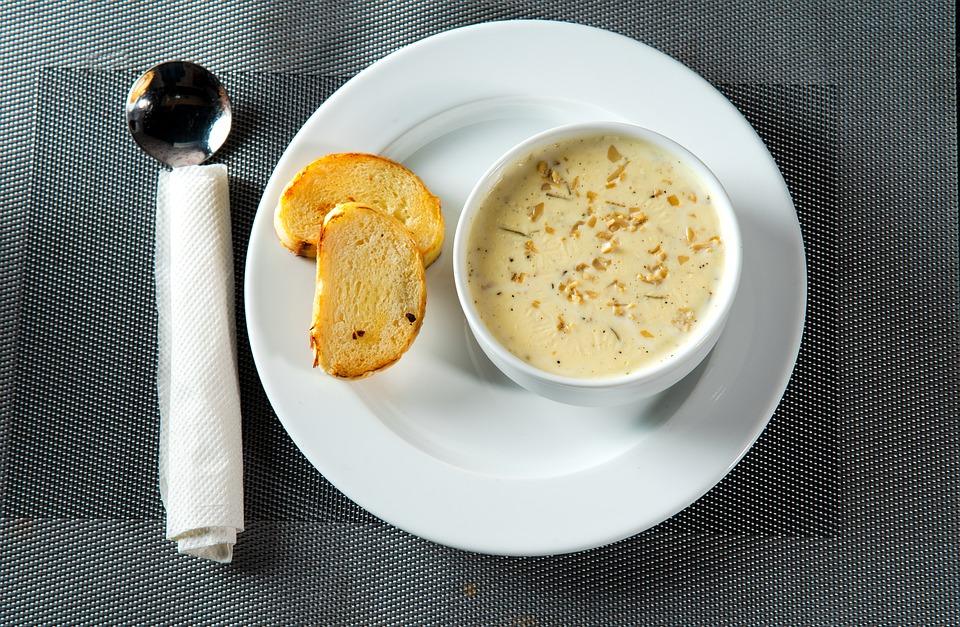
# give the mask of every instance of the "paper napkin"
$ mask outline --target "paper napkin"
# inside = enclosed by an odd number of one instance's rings
[[[161,418],[159,454],[160,493],[167,513],[166,538],[177,542],[179,552],[221,562],[231,562],[237,533],[243,530],[243,479],[240,406],[237,368],[234,305],[234,282],[227,168],[221,165],[179,167],[160,174],[157,198],[156,229],[156,293],[158,313],[158,392]]]

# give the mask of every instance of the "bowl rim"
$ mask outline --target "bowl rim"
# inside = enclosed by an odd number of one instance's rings
[[[742,240],[734,209],[727,193],[713,172],[694,154],[678,142],[638,124],[615,121],[590,121],[552,127],[525,139],[508,150],[488,168],[475,184],[463,206],[455,231],[453,249],[453,272],[458,301],[472,331],[508,365],[534,378],[563,386],[583,388],[611,388],[631,385],[655,379],[697,355],[704,344],[716,339],[716,331],[723,326],[734,301],[739,284],[742,259]],[[537,367],[521,359],[504,346],[485,325],[472,301],[466,281],[466,241],[475,218],[484,199],[501,179],[505,168],[548,143],[596,135],[619,135],[650,142],[680,159],[698,175],[711,196],[723,232],[725,257],[721,283],[715,294],[707,315],[696,328],[695,335],[681,345],[673,354],[626,374],[581,378],[556,374]]]

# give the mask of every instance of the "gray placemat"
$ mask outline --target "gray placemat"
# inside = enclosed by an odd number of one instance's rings
[[[958,336],[955,7],[951,4],[821,5],[602,3],[551,2],[534,9],[511,3],[330,3],[114,5],[9,4],[0,8],[0,151],[0,254],[0,540],[0,621],[72,622],[567,623],[957,623],[960,447],[960,340]],[[41,66],[142,69],[161,58],[188,56],[218,71],[249,70],[345,77],[404,43],[453,26],[506,17],[548,17],[596,24],[638,38],[672,54],[723,87],[758,127],[785,171],[803,222],[811,273],[809,324],[796,376],[769,429],[753,451],[723,484],[674,520],[617,545],[574,556],[525,560],[469,555],[410,537],[372,519],[323,482],[300,458],[263,402],[247,355],[242,358],[250,529],[241,538],[235,565],[223,568],[179,557],[162,538],[153,476],[154,422],[151,354],[149,277],[141,276],[128,246],[96,231],[122,233],[149,249],[154,168],[123,141],[117,110],[94,101],[126,92],[119,75],[56,70],[39,75]],[[266,171],[257,169],[340,79],[233,75],[228,85],[249,110],[231,143],[236,245],[246,245],[241,208],[254,208]],[[83,112],[89,122],[50,127],[60,106]],[[28,225],[43,220],[69,241],[37,241]],[[50,287],[61,287],[62,311],[43,305]],[[810,485],[808,467],[822,463],[821,486]],[[839,410],[839,424],[824,428],[831,408]],[[75,90],[56,94],[47,81]]]
[[[40,108],[52,107],[57,94],[83,91],[89,97],[59,105],[74,125],[48,127],[38,132],[21,309],[16,404],[7,456],[7,487],[0,512],[4,517],[91,518],[138,518],[162,516],[156,486],[155,328],[152,254],[156,166],[129,141],[118,106],[136,75],[72,70],[48,70],[38,76],[50,96],[41,95]],[[729,477],[696,505],[662,526],[664,530],[792,535],[828,535],[836,529],[837,441],[836,350],[836,90],[817,87],[725,86],[725,90],[765,135],[796,195],[809,253],[810,306],[806,337],[794,380],[768,431]],[[263,393],[247,344],[241,291],[237,291],[239,358],[244,427],[247,516],[250,520],[373,521],[314,471],[286,437]],[[301,122],[342,81],[329,78],[299,78],[227,73],[222,78],[236,106],[236,129],[220,159],[230,167],[236,276],[242,277],[247,241],[262,190],[276,161]]]

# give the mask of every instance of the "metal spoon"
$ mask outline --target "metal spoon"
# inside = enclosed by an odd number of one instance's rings
[[[224,143],[230,130],[232,118],[231,104],[225,89],[214,75],[199,65],[184,61],[170,61],[155,66],[142,75],[131,88],[126,103],[128,127],[134,139],[143,150],[165,165],[176,167],[201,164],[216,152]]]

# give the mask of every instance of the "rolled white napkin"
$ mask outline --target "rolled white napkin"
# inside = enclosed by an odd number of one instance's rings
[[[219,562],[231,562],[237,533],[243,530],[243,479],[240,405],[236,354],[233,263],[227,168],[221,165],[179,167],[160,174],[157,198],[156,229],[156,293],[158,313],[158,392],[161,418],[159,452],[160,493],[167,512],[166,538],[178,542],[178,551]]]

